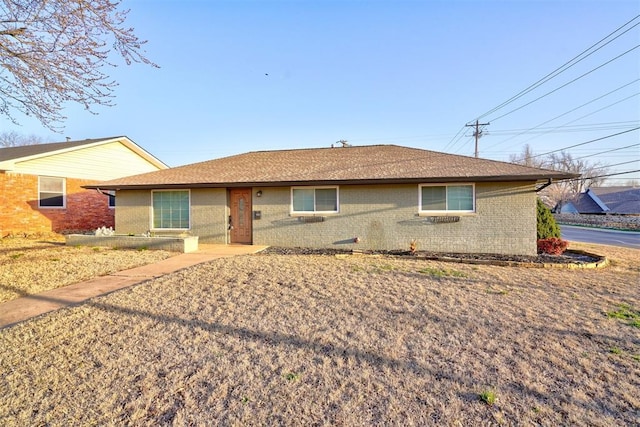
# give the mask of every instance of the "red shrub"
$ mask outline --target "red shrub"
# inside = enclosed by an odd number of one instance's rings
[[[559,238],[549,238],[545,239],[537,239],[537,249],[538,253],[541,253],[555,255],[561,255],[567,248],[568,242]]]

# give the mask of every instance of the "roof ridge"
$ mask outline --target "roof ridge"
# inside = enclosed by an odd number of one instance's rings
[[[223,158],[229,158],[242,155],[257,153],[270,153],[312,151],[319,150],[346,149],[355,148],[359,149],[379,147],[394,147],[409,150],[424,152],[436,153],[440,155],[455,157],[461,157],[500,164],[513,164],[525,168],[536,170],[543,170],[551,172],[562,172],[554,169],[553,169],[523,165],[511,162],[485,158],[481,157],[477,158],[469,155],[451,153],[429,149],[404,146],[396,144],[372,144],[370,145],[350,145],[346,147],[339,146],[337,147],[311,147],[275,150],[259,150],[246,152],[224,157]],[[204,162],[196,162],[200,164]]]
[[[258,150],[241,153],[237,154],[238,155],[254,153],[271,153],[276,152],[299,151],[329,150],[336,149],[364,148],[375,147],[391,147],[393,146],[403,148],[413,148],[401,146],[394,144],[372,144],[370,145],[354,145],[330,147],[312,147],[294,148],[290,148],[270,150]]]

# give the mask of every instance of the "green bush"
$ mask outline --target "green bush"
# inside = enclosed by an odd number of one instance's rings
[[[549,208],[547,208],[541,200],[537,198],[537,239],[561,238],[560,229],[556,222],[554,217]]]

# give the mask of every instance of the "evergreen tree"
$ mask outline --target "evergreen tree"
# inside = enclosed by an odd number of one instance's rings
[[[550,209],[539,199],[537,199],[537,239],[560,238],[560,229]]]

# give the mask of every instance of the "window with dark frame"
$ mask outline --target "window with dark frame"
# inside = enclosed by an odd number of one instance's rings
[[[109,191],[104,193],[108,196],[108,207],[111,208],[115,208],[116,204],[116,196],[114,191]]]
[[[293,187],[291,192],[292,202],[292,213],[337,213],[339,205],[338,200],[338,187]]]
[[[39,185],[38,206],[42,208],[65,208],[65,191],[66,183],[65,178],[39,176]]]
[[[475,188],[473,184],[434,184],[423,184],[419,186],[420,192],[420,213],[466,213],[475,212]]]

